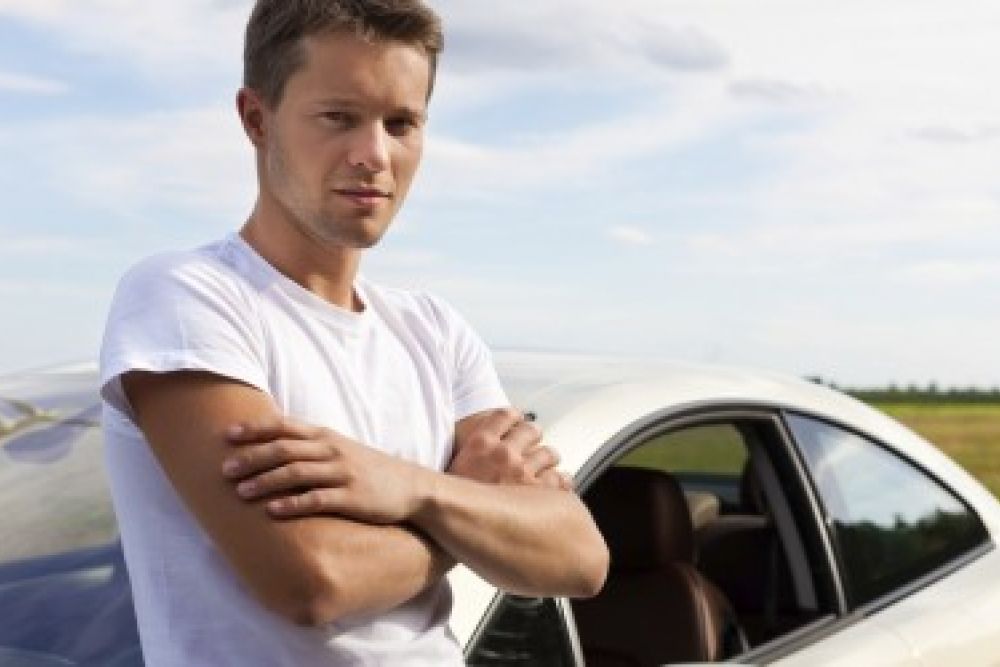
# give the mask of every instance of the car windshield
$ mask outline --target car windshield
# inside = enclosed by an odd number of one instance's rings
[[[110,543],[117,537],[117,532],[102,464],[102,439],[99,426],[100,402],[94,391],[94,377],[85,374],[71,375],[44,374],[21,378],[9,378],[0,383],[0,506],[4,510],[0,515],[0,564]]]

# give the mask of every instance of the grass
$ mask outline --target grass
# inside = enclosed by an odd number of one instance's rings
[[[938,446],[984,484],[996,496],[1000,499],[1000,404],[965,404],[957,403],[917,404],[887,404],[875,403],[873,405],[911,428]]]

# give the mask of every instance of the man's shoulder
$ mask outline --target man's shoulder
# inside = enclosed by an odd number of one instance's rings
[[[177,250],[162,251],[142,258],[126,270],[119,282],[119,290],[128,287],[144,290],[175,283],[195,284],[207,282],[214,284],[239,282],[245,279],[238,270],[231,258],[227,240],[223,240],[194,248]]]

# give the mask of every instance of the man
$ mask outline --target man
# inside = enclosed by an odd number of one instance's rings
[[[568,490],[536,428],[508,406],[483,343],[451,308],[434,297],[378,287],[357,274],[362,253],[380,239],[401,205],[421,157],[424,125],[441,39],[438,18],[418,0],[258,0],[247,28],[244,88],[238,93],[238,113],[256,153],[259,190],[253,213],[238,234],[196,250],[158,256],[137,265],[122,280],[112,306],[101,356],[108,464],[147,665],[460,665],[461,653],[447,629],[451,595],[443,574],[458,561],[505,589],[529,595],[593,596],[602,586],[608,563],[607,549],[582,503]]]

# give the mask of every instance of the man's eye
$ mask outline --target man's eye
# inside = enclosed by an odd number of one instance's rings
[[[419,125],[415,120],[408,118],[393,118],[385,120],[385,126],[386,130],[390,135],[399,137],[407,135],[417,129]]]
[[[336,111],[329,111],[322,114],[323,119],[332,124],[339,126],[347,126],[351,124],[351,118],[348,113]]]

